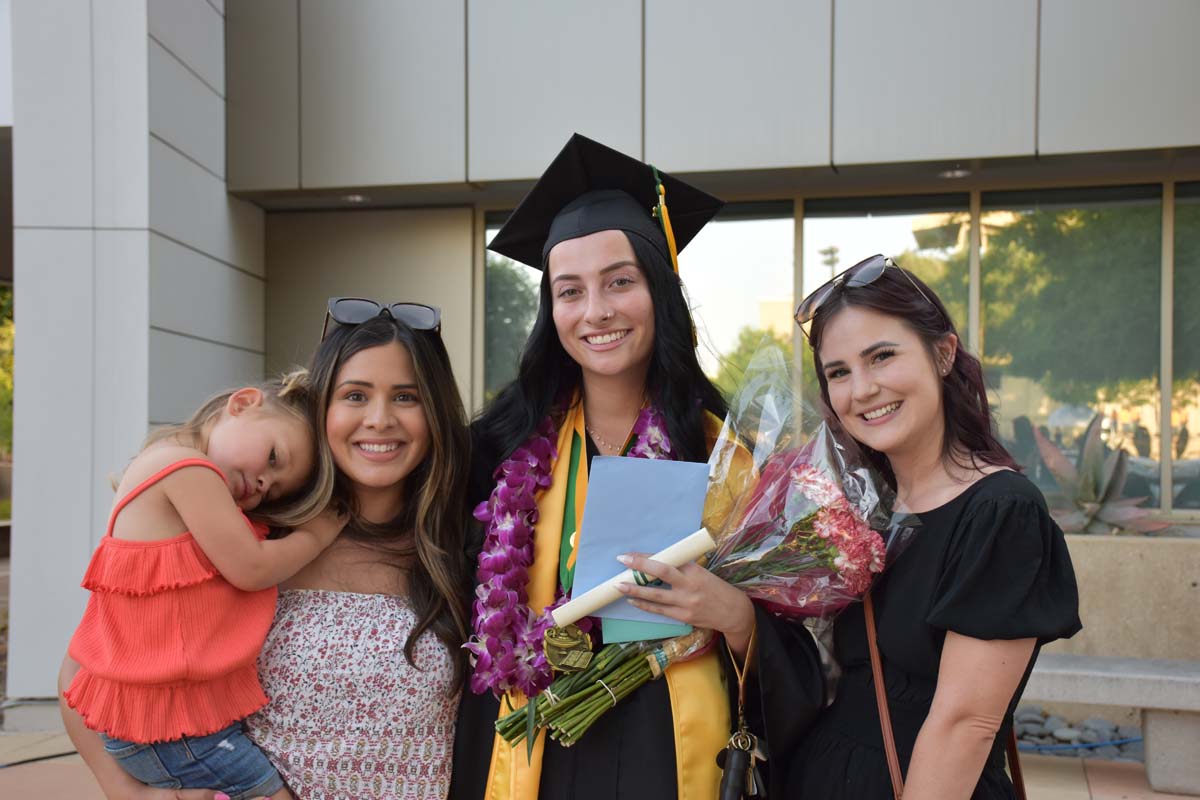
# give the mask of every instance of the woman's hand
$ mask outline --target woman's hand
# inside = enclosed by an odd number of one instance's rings
[[[161,789],[143,786],[141,790],[129,795],[121,795],[132,800],[230,800],[227,794],[206,789]]]
[[[142,786],[134,792],[107,796],[112,800],[117,800],[121,797],[125,800],[231,800],[228,794],[207,789],[164,789]],[[256,798],[256,800],[274,800],[278,795],[271,798],[266,797]],[[282,794],[283,797],[291,798],[291,794]]]
[[[675,568],[651,559],[644,554],[631,553],[618,558],[623,565],[669,584],[671,588],[640,586],[630,583],[619,584],[619,588],[634,606],[642,610],[663,615],[687,624],[720,632],[737,657],[744,657],[755,624],[753,606],[749,598],[741,591],[694,563]]]
[[[66,654],[60,667],[59,680],[59,704],[66,732],[109,800],[229,800],[229,795],[205,789],[179,790],[154,788],[141,783],[120,767],[106,750],[99,735],[87,728],[81,716],[69,706],[63,696],[79,669],[79,664]]]

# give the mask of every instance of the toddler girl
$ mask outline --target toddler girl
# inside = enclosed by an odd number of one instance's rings
[[[83,618],[70,644],[63,677],[79,666],[62,698],[76,713],[63,709],[68,730],[93,770],[110,768],[112,760],[99,758],[99,743],[80,726],[102,733],[103,747],[123,769],[145,784],[166,788],[216,788],[234,799],[264,796],[291,798],[279,775],[263,753],[243,735],[242,719],[268,702],[257,676],[256,659],[274,615],[277,584],[297,572],[335,539],[345,521],[326,509],[332,490],[332,472],[320,469],[310,415],[311,395],[306,373],[299,372],[265,385],[240,389],[214,397],[185,423],[156,430],[123,474],[105,535],[90,562],[82,585],[92,592]],[[297,528],[285,537],[267,539],[268,525]]]

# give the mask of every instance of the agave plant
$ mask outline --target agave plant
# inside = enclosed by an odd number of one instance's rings
[[[1068,505],[1051,509],[1051,514],[1065,532],[1107,534],[1128,531],[1145,533],[1163,529],[1169,524],[1153,518],[1149,510],[1138,507],[1145,497],[1122,497],[1128,474],[1128,454],[1118,447],[1105,455],[1101,432],[1101,418],[1098,414],[1089,422],[1076,463],[1072,463],[1062,451],[1037,429],[1033,430],[1040,456],[1055,479]]]

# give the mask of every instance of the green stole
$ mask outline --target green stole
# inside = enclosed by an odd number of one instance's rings
[[[730,729],[728,698],[718,657],[715,648],[695,659],[671,665],[663,675],[668,685],[674,729],[678,794],[679,800],[710,800],[717,795],[721,774],[714,759],[727,743]],[[560,426],[556,445],[559,456],[551,467],[551,484],[537,499],[539,516],[534,535],[534,561],[529,570],[528,594],[530,607],[538,613],[553,602],[564,575],[572,577],[575,547],[564,557],[562,547],[565,516],[571,513],[575,518],[574,531],[578,531],[587,492],[586,456],[581,448],[578,459],[570,457],[576,439],[582,449],[586,434],[582,404],[576,397]],[[529,760],[524,747],[513,748],[499,734],[495,737],[485,800],[537,800],[546,732],[540,731]],[[706,417],[706,432],[711,443],[715,443],[721,429],[721,421]],[[520,709],[528,699],[517,690],[506,694],[507,704]],[[501,714],[507,712],[502,701]],[[571,476],[573,462],[576,474]]]

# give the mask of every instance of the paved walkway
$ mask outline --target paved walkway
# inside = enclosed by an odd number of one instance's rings
[[[1189,800],[1195,800],[1181,795],[1155,793],[1149,789],[1142,764],[1030,755],[1022,758],[1030,800]],[[0,797],[70,798],[74,800],[105,800],[78,755],[25,765],[0,769]],[[0,734],[0,764],[44,754],[64,752],[73,749],[64,733],[21,734]]]

